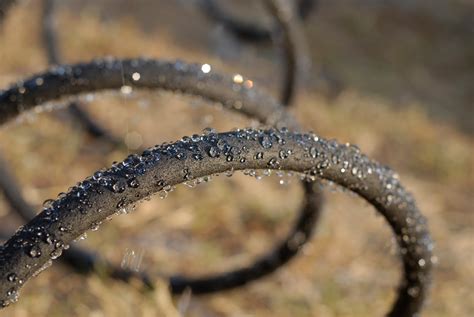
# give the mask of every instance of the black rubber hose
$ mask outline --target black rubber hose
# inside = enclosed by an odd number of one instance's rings
[[[81,64],[73,66],[64,66],[72,74],[77,73],[81,74],[81,81],[85,86],[73,93],[77,94],[108,88],[120,88],[123,83],[112,80],[119,72],[124,80],[131,77],[130,87],[138,88],[143,87],[179,90],[225,104],[235,111],[241,112],[268,124],[278,122],[296,127],[293,121],[273,99],[258,91],[255,87],[246,85],[246,79],[238,83],[231,77],[203,71],[203,65],[188,65],[181,62],[176,64],[151,60],[110,60],[97,62],[90,64]],[[173,293],[179,293],[188,287],[195,293],[205,293],[237,287],[263,276],[271,273],[295,256],[302,245],[308,241],[312,235],[314,226],[318,219],[320,213],[322,196],[320,190],[309,184],[305,184],[305,201],[298,220],[286,238],[274,250],[258,259],[255,263],[247,267],[211,276],[192,278],[176,276],[170,278],[170,288]],[[24,85],[13,87],[0,95],[0,109],[4,106],[23,110],[29,109],[34,105],[24,102],[30,99],[48,102],[60,97],[59,91],[64,95],[71,95],[70,89],[75,85],[75,79],[62,71],[60,77],[52,76],[56,71],[35,76],[25,82],[26,86],[31,81],[37,85],[24,91]],[[6,197],[13,208],[18,210],[26,221],[30,220],[34,214],[19,192],[11,193],[12,189],[18,188],[11,176],[4,179],[5,185],[0,180],[0,187],[7,192]],[[13,98],[20,103],[7,105],[3,100],[11,100],[13,91],[20,91],[23,99]],[[93,256],[88,256],[83,262],[92,264]],[[42,87],[48,87],[46,91],[37,90]],[[86,85],[88,77],[94,80]],[[90,265],[89,272],[94,271],[94,266]],[[103,72],[99,79],[96,72]],[[100,82],[101,78],[107,78],[106,82]],[[74,266],[75,261],[68,261],[69,264]],[[157,82],[152,79],[163,77]],[[142,72],[147,69],[147,76]],[[57,94],[49,95],[54,90]],[[216,87],[217,82],[220,86]]]
[[[286,246],[286,241],[291,240],[295,234],[307,236],[309,238],[310,232],[305,226],[303,231],[298,224],[289,235],[287,239],[280,244],[270,257],[280,259],[271,266],[267,266],[268,256],[263,257],[255,263],[256,265],[229,273],[226,278],[222,278],[222,275],[217,275],[207,278],[202,278],[190,280],[183,277],[173,277],[171,283],[171,288],[173,292],[181,292],[184,288],[189,287],[197,293],[203,293],[204,289],[213,290],[232,288],[249,282],[253,277],[262,276],[272,272],[279,266],[287,262],[292,256],[296,254],[295,250],[289,250]],[[53,19],[54,15],[54,0],[43,0],[42,15],[42,35],[49,62],[54,65],[59,63],[60,55],[57,43]],[[80,123],[84,126],[86,131],[91,135],[95,137],[105,139],[114,144],[120,144],[120,142],[103,128],[99,125],[84,111],[74,102],[69,105],[69,110]],[[82,254],[86,255],[86,251],[75,248],[65,253],[74,255],[75,261],[68,261],[69,255],[65,256],[65,260],[82,272],[86,266],[89,273],[94,269],[93,265],[95,257],[91,255],[85,256],[81,263],[78,259],[77,254]],[[286,72],[288,80],[284,82],[283,94],[282,101],[288,105],[293,92],[294,80],[297,73],[295,63],[289,63]],[[303,212],[297,224],[304,222],[315,223],[319,214],[319,206],[314,206],[314,215]],[[247,272],[248,278],[243,280],[237,280],[232,276],[236,276],[235,272],[243,272]],[[287,46],[284,53],[289,53],[288,58],[290,62],[295,61],[292,48]],[[23,205],[27,204],[22,198],[22,204],[17,205],[20,211],[25,209]],[[15,201],[9,201],[14,206],[22,196],[17,196]],[[281,21],[284,25],[286,20],[277,18],[277,21]],[[275,7],[275,16],[280,17],[278,13]],[[3,188],[12,188],[13,182],[9,186]],[[31,218],[31,213],[29,217],[23,217],[25,220]],[[287,37],[285,37],[285,43],[289,43]],[[237,274],[237,276],[242,276],[242,274]],[[302,242],[306,242],[306,238]]]
[[[233,15],[225,10],[219,5],[217,0],[199,0],[200,7],[209,18],[220,24],[234,35],[244,40],[251,41],[270,41],[272,38],[272,31],[270,27],[259,23],[245,20]],[[317,6],[317,0],[295,0],[295,3],[289,4],[296,7],[298,15],[302,19],[306,19],[309,15]]]
[[[311,206],[312,213],[303,210],[295,228],[283,242],[273,252],[270,257],[266,256],[257,261],[256,265],[229,273],[225,279],[218,275],[202,279],[191,280],[181,277],[172,277],[171,288],[173,292],[179,292],[188,286],[196,293],[200,293],[215,290],[234,287],[247,283],[253,277],[262,276],[274,270],[280,265],[286,263],[296,252],[287,248],[287,243],[296,235],[309,237],[311,232],[303,223],[314,224],[319,216],[319,205]],[[267,1],[267,5],[281,29],[283,37],[282,45],[286,61],[284,69],[285,73],[281,99],[283,104],[289,105],[294,92],[294,88],[298,72],[297,57],[303,50],[301,32],[298,28],[297,22],[292,21],[291,11],[284,5],[271,1]],[[43,0],[43,39],[50,64],[57,64],[59,60],[59,54],[53,20],[54,0]],[[74,103],[71,103],[69,109],[82,123],[90,134],[96,137],[109,139],[112,143],[118,143],[108,132],[93,122],[91,118]],[[237,272],[245,272],[249,278],[236,281],[235,276],[243,276]],[[269,258],[279,260],[269,267],[267,263]],[[90,257],[86,257],[85,262],[91,264]],[[83,270],[80,264],[78,269]],[[302,243],[307,241],[303,238]],[[321,197],[317,196],[319,202]]]
[[[381,213],[391,227],[397,239],[404,270],[397,298],[388,316],[415,316],[421,310],[430,285],[432,262],[432,242],[425,219],[418,209],[413,198],[403,187],[397,177],[391,170],[368,158],[355,147],[325,140],[313,134],[292,133],[287,130],[260,130],[246,129],[226,133],[201,135],[146,150],[141,156],[134,155],[104,171],[99,172],[79,183],[66,194],[56,200],[31,221],[16,232],[0,249],[0,287],[0,302],[4,307],[16,299],[21,286],[54,257],[61,253],[65,246],[88,230],[97,226],[118,211],[168,187],[209,175],[249,169],[261,169],[286,170],[304,174],[310,180],[317,177],[331,181],[361,196]]]
[[[56,65],[61,64],[61,53],[58,44],[54,20],[55,4],[56,0],[43,0],[42,7],[42,18],[41,20],[43,45],[45,49],[49,65]],[[90,136],[107,141],[115,146],[119,146],[123,143],[115,136],[97,122],[84,110],[81,107],[77,102],[70,102],[67,108],[70,113]]]
[[[243,114],[272,126],[281,122],[291,126],[296,126],[295,120],[275,100],[255,87],[258,85],[248,85],[248,79],[241,77],[237,82],[234,76],[221,75],[213,71],[203,71],[203,64],[187,64],[180,61],[172,62],[141,58],[133,59],[124,59],[106,58],[87,63],[55,66],[48,71],[25,80],[0,93],[0,124],[4,123],[15,117],[26,110],[49,101],[61,101],[60,98],[104,90],[119,89],[125,86],[129,89],[138,88],[159,89],[182,92],[186,94],[198,95],[214,102],[222,103],[224,107],[238,110]]]
[[[295,93],[298,87],[297,82],[301,79],[303,71],[309,73],[310,62],[305,43],[302,27],[294,7],[287,0],[263,0],[265,7],[272,18],[275,25],[270,34],[273,41],[276,51],[282,56],[281,60],[282,78],[279,100],[285,106],[291,106],[294,100]],[[220,17],[226,16],[221,11],[218,5],[212,0],[204,0],[202,5],[207,13],[216,12],[212,14]],[[252,31],[256,28],[248,26]]]
[[[10,8],[16,1],[17,0],[0,0],[0,24],[2,23],[7,13],[7,12]]]
[[[105,262],[96,255],[88,251],[73,246],[67,251],[62,259],[63,262],[73,267],[78,273],[89,273],[98,269],[102,272],[107,272],[112,276],[126,281],[130,279],[132,274],[138,275],[138,274],[125,269],[120,268]],[[33,218],[36,214],[32,206],[29,205],[23,197],[16,181],[11,173],[5,161],[0,156],[0,191],[2,191],[7,201],[13,210],[20,214],[24,221],[28,221]],[[42,36],[48,58],[49,64],[58,64],[60,60],[53,20],[54,8],[54,0],[44,0],[42,6]],[[91,136],[102,139],[117,146],[121,145],[120,141],[99,125],[84,111],[80,107],[76,102],[71,102],[67,108]],[[0,14],[7,11],[2,9],[8,4],[13,4],[13,1],[0,1]],[[142,280],[149,285],[149,279],[144,276]]]
[[[69,266],[74,268],[76,272],[83,274],[88,274],[96,271],[100,271],[120,280],[127,281],[134,277],[140,278],[143,283],[150,288],[152,288],[151,279],[145,274],[136,272],[118,267],[106,261],[97,255],[91,252],[73,245],[66,250],[60,261]],[[36,215],[34,208],[24,199],[19,186],[2,157],[0,155],[0,191],[3,195],[11,208],[20,215],[23,220],[27,222],[34,218]]]
[[[292,106],[296,93],[298,87],[297,83],[301,78],[303,73],[308,73],[310,66],[310,59],[306,47],[302,27],[299,20],[295,15],[295,11],[287,0],[264,0],[265,5],[275,21],[276,26],[274,40],[277,44],[276,47],[280,50],[283,57],[282,68],[282,83],[279,100],[284,106]]]
[[[305,183],[305,203],[293,228],[285,239],[270,253],[266,254],[256,261],[250,266],[220,274],[209,275],[203,277],[193,278],[176,276],[171,278],[170,283],[172,292],[176,294],[181,293],[189,288],[195,294],[204,294],[239,287],[263,277],[275,271],[293,258],[303,245],[309,241],[320,216],[323,196],[318,190],[313,188],[313,183]]]
[[[273,272],[293,258],[299,250],[311,237],[316,223],[319,217],[322,195],[316,194],[311,184],[305,183],[306,200],[305,204],[294,227],[285,239],[273,249],[270,253],[263,256],[247,267],[231,270],[227,272],[194,278],[179,275],[171,276],[169,284],[171,292],[178,295],[189,288],[194,294],[205,294],[235,288],[249,283]],[[137,272],[115,266],[93,253],[77,246],[71,245],[61,258],[61,262],[73,268],[77,273],[88,274],[95,272],[105,273],[113,278],[127,281],[133,278],[139,278],[148,288],[153,288],[152,280],[147,273]],[[15,180],[6,168],[6,164],[0,156],[0,189],[9,204],[16,212],[20,213],[24,221],[30,221],[36,214],[33,208],[24,199]],[[4,235],[5,240],[12,235]]]

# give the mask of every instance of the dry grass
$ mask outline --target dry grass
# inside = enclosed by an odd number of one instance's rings
[[[306,247],[302,255],[272,276],[241,289],[205,297],[186,296],[170,298],[164,281],[157,280],[159,287],[154,293],[144,293],[138,288],[97,276],[81,277],[57,263],[33,280],[24,289],[19,302],[1,313],[7,316],[180,316],[309,316],[380,316],[385,312],[394,296],[400,269],[389,229],[370,207],[354,197],[331,187],[328,191],[325,213],[313,243]],[[362,72],[359,64],[340,59],[345,71],[339,73],[348,86],[337,99],[328,98],[312,88],[301,93],[295,113],[307,129],[312,129],[323,136],[358,144],[364,152],[398,170],[403,182],[415,195],[422,210],[429,220],[439,259],[432,296],[423,316],[469,316],[474,310],[474,218],[472,213],[474,180],[472,150],[474,141],[471,134],[443,116],[432,113],[430,100],[437,96],[439,85],[446,91],[452,87],[437,78],[429,98],[392,98],[393,91],[407,93],[405,79],[414,67],[433,69],[417,61],[394,58],[407,50],[404,46],[391,43],[393,69],[369,67]],[[165,200],[155,198],[139,206],[132,215],[116,217],[82,243],[119,263],[127,248],[145,252],[141,268],[161,276],[175,272],[200,273],[221,270],[245,263],[268,248],[276,236],[283,237],[300,203],[301,192],[296,180],[285,186],[280,186],[274,177],[260,182],[239,174],[231,178],[221,177],[191,190],[181,186]],[[24,187],[24,193],[32,203],[38,205],[100,168],[124,157],[127,153],[107,150],[56,114],[26,116],[22,124],[13,123],[0,130],[0,150],[7,158]],[[189,61],[208,62],[216,69],[229,72],[240,72],[263,79],[276,75],[271,62],[251,49],[242,51],[241,60],[222,60],[208,49],[202,34],[186,34],[191,42],[184,48],[169,30],[186,28],[183,21],[176,21],[175,25],[143,31],[139,22],[129,18],[118,18],[105,24],[94,13],[83,11],[76,15],[61,10],[61,42],[67,61],[79,61],[102,55],[129,56],[146,55],[170,59],[179,58]],[[210,125],[220,131],[251,125],[248,120],[199,101],[166,93],[137,93],[132,99],[116,94],[97,95],[87,108],[120,137],[137,131],[147,146],[195,133]],[[37,34],[38,16],[36,3],[28,3],[13,10],[0,35],[0,82],[2,86],[46,67]],[[335,58],[354,51],[354,60],[363,55],[366,60],[377,60],[384,51],[377,42],[369,43],[373,50],[348,40],[354,34],[369,35],[367,23],[359,25],[360,15],[329,6],[317,27],[330,33],[331,41],[324,41],[323,35],[308,29],[312,40],[319,44],[312,54],[336,66]],[[15,229],[19,223],[0,199],[0,222],[3,228]],[[469,104],[468,95],[462,91],[450,106],[472,119],[472,108],[457,105]],[[376,85],[373,78],[383,78],[389,92],[374,93],[364,87]],[[412,51],[423,52],[427,48],[413,41]],[[465,58],[464,72],[474,68]],[[274,81],[263,80],[263,84],[268,90]],[[372,21],[374,12],[362,17]],[[196,15],[195,24],[203,22]]]

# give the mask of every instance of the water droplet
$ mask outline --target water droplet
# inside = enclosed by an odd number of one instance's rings
[[[15,282],[17,279],[17,277],[15,273],[11,273],[7,275],[7,280],[10,282]]]
[[[55,201],[52,199],[48,199],[44,201],[43,204],[43,208],[45,208],[46,209],[51,207],[53,202]]]
[[[288,150],[280,150],[279,155],[280,158],[283,159],[287,159],[289,156],[291,152]]]
[[[262,146],[262,147],[267,149],[272,147],[272,142],[269,136],[268,135],[264,135],[260,137],[260,143]]]
[[[13,288],[11,288],[7,293],[7,302],[10,303],[14,303],[18,301],[19,295],[18,291]]]
[[[238,74],[235,74],[233,77],[233,82],[239,84],[243,83],[244,80],[242,75]]]
[[[120,181],[115,182],[113,186],[112,185],[112,190],[116,193],[121,193],[125,191],[126,187],[125,182],[121,180],[118,180]]]
[[[50,258],[48,261],[43,264],[43,266],[41,266],[38,270],[33,273],[33,277],[37,276],[39,274],[46,269],[52,265],[52,261]]]
[[[41,86],[43,85],[44,81],[44,79],[40,77],[38,77],[35,81],[36,85]]]
[[[99,229],[100,223],[93,223],[91,229],[91,231],[97,231]]]
[[[407,292],[410,296],[415,298],[416,297],[418,296],[420,291],[419,287],[415,286],[413,287],[408,288]]]
[[[132,79],[135,81],[136,81],[140,80],[141,76],[140,73],[136,72],[135,71],[132,75]]]
[[[133,91],[132,87],[127,85],[123,85],[120,90],[122,94],[126,95],[130,95]]]
[[[224,150],[224,149],[227,145],[227,144],[223,139],[219,139],[217,142],[217,144],[216,144],[218,149],[223,150]]]
[[[201,67],[201,71],[206,74],[210,72],[211,70],[211,66],[208,64],[203,64]]]
[[[83,234],[78,237],[74,240],[75,242],[79,241],[84,240],[87,238],[87,234],[85,231]]]
[[[128,181],[128,185],[132,188],[138,188],[140,185],[139,181],[135,178],[132,178],[132,179]]]
[[[271,158],[267,164],[269,164],[267,165],[273,168],[279,168],[280,166],[280,164],[277,158],[276,157],[272,157],[274,158]]]
[[[255,155],[255,159],[258,160],[263,159],[264,155],[264,153],[262,152],[257,152]]]
[[[163,190],[159,192],[159,195],[160,199],[164,199],[168,196],[168,192],[164,190]]]
[[[58,248],[58,249],[53,250],[50,254],[51,259],[54,260],[58,258],[62,255],[62,248]]]
[[[31,247],[30,248],[28,252],[28,255],[31,257],[36,258],[41,256],[41,251],[39,247],[35,245]]]
[[[122,209],[124,208],[126,203],[125,199],[120,199],[122,200],[118,200],[120,201],[118,202],[116,207],[121,210]]]
[[[247,89],[251,89],[254,85],[253,81],[251,80],[245,80],[244,85]]]
[[[242,101],[238,100],[236,100],[235,102],[234,100],[233,107],[238,110],[242,109],[243,105]]]
[[[212,146],[209,150],[208,153],[211,158],[214,158],[218,156],[219,155],[219,151],[216,147]]]
[[[200,160],[199,161],[203,159],[203,155],[199,153],[196,153],[191,156],[196,160]]]
[[[209,127],[207,127],[203,129],[203,134],[205,135],[209,135],[217,133],[218,132],[214,129]]]
[[[232,167],[231,169],[225,172],[225,174],[228,178],[229,177],[233,176],[234,172],[234,170]]]
[[[190,188],[192,188],[196,187],[197,183],[196,184],[196,180],[190,180],[192,181],[187,181],[183,183]]]

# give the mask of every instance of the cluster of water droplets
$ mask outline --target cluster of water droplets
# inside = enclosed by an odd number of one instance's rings
[[[213,129],[206,129],[204,133],[184,137],[178,142],[166,143],[144,151],[142,155],[130,155],[122,162],[113,164],[110,169],[99,171],[84,181],[71,188],[67,194],[61,193],[57,200],[45,202],[45,208],[33,225],[22,228],[17,233],[12,246],[6,247],[21,248],[30,258],[40,258],[46,249],[51,250],[48,259],[56,259],[67,246],[61,239],[62,234],[66,234],[73,229],[67,220],[70,213],[77,213],[97,219],[89,229],[97,228],[101,221],[111,215],[110,209],[127,213],[136,202],[157,192],[164,196],[168,195],[177,183],[186,183],[191,186],[210,180],[208,173],[203,175],[203,166],[212,160],[218,160],[217,166],[222,166],[221,171],[231,177],[236,168],[253,177],[268,176],[273,172],[282,177],[289,166],[293,166],[298,177],[307,181],[314,181],[320,178],[333,181],[375,202],[387,210],[405,211],[407,218],[399,220],[397,214],[386,214],[389,222],[393,223],[397,231],[398,242],[402,246],[400,251],[408,264],[419,267],[417,276],[410,277],[411,285],[408,292],[410,296],[417,296],[416,288],[426,278],[424,270],[433,259],[426,257],[432,249],[432,243],[427,235],[425,221],[417,211],[413,198],[401,187],[397,175],[387,168],[371,161],[356,147],[350,144],[340,145],[336,141],[322,139],[314,134],[291,133],[286,129],[239,129],[230,133],[218,134]],[[177,175],[169,175],[164,170],[160,173],[155,172],[156,166],[171,164],[175,166],[183,166]],[[116,206],[109,206],[99,203],[98,197],[108,192],[112,193],[111,198],[104,201],[117,201]],[[98,216],[107,209],[107,215]],[[147,179],[146,183],[142,185],[142,179]],[[53,235],[50,228],[56,228]],[[45,248],[43,243],[50,247]]]
[[[63,105],[80,97],[89,102],[94,99],[94,92],[101,90],[106,91],[112,89],[118,90],[123,97],[133,97],[135,88],[156,89],[200,96],[212,102],[221,103],[224,107],[246,112],[244,108],[249,107],[253,109],[249,112],[258,119],[272,125],[283,120],[286,114],[272,98],[257,91],[253,81],[238,74],[230,75],[221,75],[215,72],[209,64],[189,64],[179,60],[172,62],[143,58],[124,60],[106,57],[88,63],[72,65],[60,65],[52,67],[49,71],[31,77],[12,86],[7,90],[0,92],[0,111],[5,112],[5,119],[14,116],[27,110],[34,107],[34,112],[54,109],[59,105]]]

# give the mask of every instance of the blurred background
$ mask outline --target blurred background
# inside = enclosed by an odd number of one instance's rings
[[[312,64],[297,92],[296,106],[291,110],[305,128],[326,138],[358,144],[362,152],[398,171],[403,184],[414,194],[423,213],[427,216],[436,246],[437,262],[432,293],[423,316],[471,316],[474,309],[474,155],[474,3],[469,0],[322,0],[303,24]],[[272,275],[242,288],[203,297],[187,294],[171,298],[164,278],[154,293],[143,293],[140,288],[98,276],[82,277],[58,263],[27,284],[18,303],[0,313],[5,316],[382,316],[388,309],[395,296],[401,270],[394,240],[387,225],[366,202],[328,185],[324,212],[313,240],[297,258]],[[221,176],[195,188],[179,186],[163,200],[157,197],[143,203],[129,215],[118,216],[79,243],[102,254],[111,261],[162,276],[179,272],[193,274],[217,272],[248,263],[286,235],[301,204],[302,191],[295,177],[256,179],[237,173],[232,177]],[[175,140],[210,127],[223,131],[255,125],[246,118],[195,98],[168,93],[135,91],[131,94],[106,92],[82,97],[86,109],[101,123],[126,142],[128,149],[115,149],[89,137],[63,110],[28,114],[0,129],[0,150],[21,183],[24,195],[39,211],[44,200],[52,198],[99,169],[122,159],[136,148]],[[282,61],[272,43],[244,43],[225,29],[207,18],[193,0],[67,0],[59,1],[55,20],[64,62],[88,61],[100,56],[134,57],[141,56],[210,64],[215,71],[248,76],[257,86],[278,96]],[[0,29],[0,89],[48,67],[40,33],[40,1],[28,0],[13,7]],[[268,23],[269,17],[257,0],[222,1],[218,4],[246,20]],[[12,232],[22,223],[0,196],[0,230]]]

